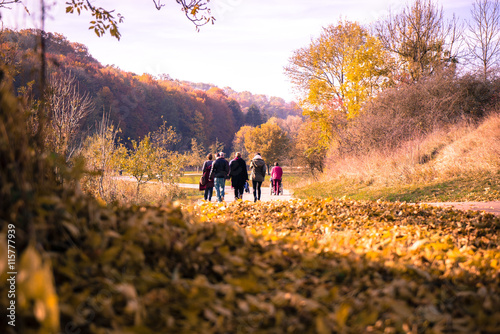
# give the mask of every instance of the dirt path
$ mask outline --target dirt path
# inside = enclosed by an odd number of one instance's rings
[[[483,211],[495,214],[496,215],[500,215],[500,201],[492,201],[488,202],[443,202],[421,203],[422,204],[426,204],[443,207],[448,207],[463,210],[470,210]],[[270,187],[262,187],[262,192],[261,201],[282,200],[288,200],[292,198],[290,191],[284,188],[283,195],[277,196],[270,196]],[[225,202],[230,202],[234,201],[234,191],[229,184],[225,186]],[[243,200],[248,201],[253,201],[253,196],[252,189],[250,186],[250,193],[244,193]],[[198,184],[177,184],[181,187],[188,188],[198,188]],[[122,180],[134,181],[133,177],[126,176],[116,177]],[[213,202],[217,200],[215,188],[212,199]],[[200,191],[200,199],[203,199],[203,192]]]
[[[470,210],[483,211],[495,214],[496,215],[500,215],[500,201],[492,201],[490,202],[446,202],[424,203],[426,204],[443,207],[450,207],[461,210]]]
[[[262,187],[261,201],[280,200],[287,200],[291,199],[291,194],[289,190],[285,189],[283,191],[283,195],[275,196],[270,196],[270,187]],[[226,182],[225,193],[225,202],[230,202],[234,201],[234,189],[232,189],[228,182]],[[197,184],[179,183],[178,186],[183,188],[187,188],[198,189],[199,185]],[[250,193],[244,193],[243,200],[249,201],[253,201],[253,190],[250,186]],[[135,182],[134,178],[130,176],[118,176],[114,178],[119,180],[126,181]],[[213,193],[212,202],[217,200],[215,188],[214,187]],[[200,191],[200,199],[204,198],[203,197],[203,193],[204,192]]]

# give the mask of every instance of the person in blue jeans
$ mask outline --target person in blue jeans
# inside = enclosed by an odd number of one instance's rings
[[[212,168],[210,174],[210,179],[214,179],[214,183],[216,191],[218,203],[224,201],[225,191],[225,181],[227,177],[228,179],[229,173],[229,163],[225,158],[225,154],[222,152],[220,152],[216,160],[212,165]]]

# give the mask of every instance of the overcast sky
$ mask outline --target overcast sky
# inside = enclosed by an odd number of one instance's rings
[[[341,19],[359,22],[366,25],[383,18],[391,10],[397,12],[407,2],[403,0],[211,0],[212,13],[216,18],[216,24],[203,26],[198,33],[192,23],[187,20],[174,0],[160,0],[167,5],[159,11],[154,8],[153,0],[93,0],[94,5],[115,10],[124,16],[125,20],[120,26],[121,40],[117,40],[108,34],[99,38],[89,28],[90,15],[84,12],[81,16],[65,13],[65,0],[57,0],[49,11],[45,26],[46,31],[62,33],[69,41],[84,44],[88,47],[90,54],[104,65],[115,65],[122,70],[139,74],[148,73],[153,75],[168,74],[175,79],[214,84],[222,88],[229,86],[235,90],[281,97],[288,101],[295,100],[293,89],[283,70],[294,50],[307,46],[311,40],[319,36],[322,27],[336,23]],[[41,26],[33,14],[29,16],[18,7],[1,11],[4,26],[18,29]],[[463,19],[469,14],[473,0],[437,0],[447,16],[454,14]],[[40,0],[26,0],[26,4],[34,14]]]

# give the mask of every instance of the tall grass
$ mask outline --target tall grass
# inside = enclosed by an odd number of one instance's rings
[[[86,193],[97,199],[102,204],[118,203],[121,205],[145,205],[160,206],[165,203],[170,201],[185,200],[192,198],[194,192],[189,189],[184,189],[173,183],[164,183],[157,181],[151,181],[142,185],[138,194],[137,191],[137,183],[133,178],[128,179],[120,178],[118,174],[111,173],[104,176],[102,180],[102,187],[100,192],[98,184],[100,180],[100,176],[88,175],[81,179],[81,184],[82,190]]]

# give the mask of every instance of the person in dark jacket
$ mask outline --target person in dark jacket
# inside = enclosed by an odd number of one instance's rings
[[[214,163],[212,164],[212,168],[210,174],[210,178],[214,178],[214,183],[216,190],[217,198],[218,202],[224,201],[225,191],[225,181],[227,177],[228,179],[229,173],[229,163],[225,158],[225,154],[222,152],[220,152],[218,157]]]
[[[254,201],[261,200],[261,186],[265,179],[266,169],[266,165],[259,152],[252,160],[250,164],[252,184],[253,189]]]
[[[202,167],[202,174],[206,182],[203,186],[201,183],[199,189],[204,191],[204,200],[207,201],[211,201],[212,195],[213,195],[214,179],[210,177],[210,173],[212,168],[213,160],[213,156],[211,153],[207,155],[207,159],[204,163]]]
[[[245,183],[248,179],[248,175],[247,168],[245,161],[241,157],[241,153],[236,151],[234,159],[230,161],[229,166],[230,170],[231,184],[234,189],[235,200],[244,198],[243,197]]]

